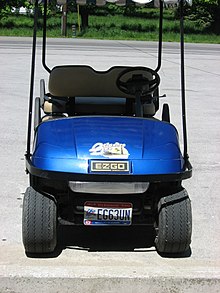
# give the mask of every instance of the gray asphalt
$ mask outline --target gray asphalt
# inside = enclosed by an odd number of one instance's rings
[[[126,235],[109,231],[111,237],[104,233],[89,234],[83,241],[79,241],[80,230],[75,231],[73,236],[71,230],[62,231],[62,236],[66,239],[67,248],[53,258],[31,259],[25,255],[21,240],[21,211],[23,195],[28,184],[28,177],[25,173],[24,152],[25,154],[31,54],[31,38],[0,37],[0,158],[1,162],[0,175],[1,188],[0,193],[0,292],[129,292],[220,292],[220,151],[220,45],[186,44],[186,87],[188,126],[189,155],[194,168],[192,178],[183,182],[192,199],[193,215],[193,234],[190,255],[183,258],[165,258],[158,255],[154,248],[147,245],[148,234],[143,233]],[[49,67],[60,64],[88,64],[99,70],[103,70],[115,65],[140,65],[156,68],[157,45],[153,42],[107,41],[68,39],[50,39],[48,43],[48,52],[47,63]],[[169,102],[172,121],[180,131],[180,138],[182,142],[180,113],[179,44],[165,43],[161,73],[161,94],[166,94],[166,98],[161,99],[161,104]],[[41,65],[40,39],[38,41],[35,94],[39,96],[39,80],[44,77],[47,81],[48,75]],[[162,116],[160,110],[156,117]],[[90,247],[85,244],[90,242]]]

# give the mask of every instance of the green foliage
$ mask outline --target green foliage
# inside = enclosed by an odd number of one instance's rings
[[[187,20],[192,21],[192,23],[198,27],[201,27],[202,32],[208,33],[212,32],[218,34],[220,34],[220,0],[193,0],[193,4],[192,7],[186,5],[185,10],[184,12]],[[177,9],[176,12],[176,17],[179,17],[179,9]]]
[[[158,19],[159,13],[159,9],[140,7],[131,5],[126,8],[117,6],[109,3],[106,8],[102,7],[97,8],[96,6],[87,7],[90,11],[88,28],[84,31],[78,32],[77,13],[68,13],[67,21],[68,23],[68,36],[73,37],[72,27],[73,23],[77,23],[77,37],[111,39],[125,39],[148,40],[158,40],[158,29],[159,23]],[[185,12],[185,37],[187,41],[200,41],[204,39],[208,42],[214,42],[219,43],[220,41],[217,35],[213,34],[214,28],[213,14],[215,11],[211,8],[213,4],[216,9],[219,7],[219,1],[212,1],[207,4],[207,0],[194,0],[194,5],[202,2],[201,6],[186,7]],[[33,17],[22,15],[17,16],[8,12],[9,14],[0,16],[0,35],[16,35],[31,36],[33,25]],[[171,41],[179,41],[179,29],[180,31],[179,20],[174,18],[178,12],[174,9],[165,9],[164,14],[164,40]],[[48,36],[61,37],[61,14],[56,12],[54,7],[50,6],[48,10]],[[40,30],[42,27],[42,19],[39,19],[38,24]],[[28,9],[33,8],[28,1]],[[205,9],[203,5],[209,5],[209,9]],[[43,34],[39,30],[38,35]],[[41,6],[41,13],[43,10],[43,6]],[[203,39],[201,36],[203,33]],[[219,24],[218,29],[220,28]]]
[[[16,8],[25,7],[27,10],[27,12],[33,9],[34,5],[28,0],[0,0],[0,15],[3,16],[7,16],[12,14],[11,12],[12,8]],[[50,0],[50,2],[48,6],[47,13],[48,16],[54,15],[57,11],[56,0]],[[43,9],[43,4],[40,4],[39,7],[39,14],[42,15],[43,13],[44,7]]]
[[[0,4],[0,9],[3,9],[7,7],[19,7],[24,6],[26,1],[24,0],[10,0],[6,1],[1,1]]]
[[[18,8],[22,6],[24,6],[26,1],[24,0],[11,0],[7,1],[1,0],[0,3],[0,15],[6,15],[11,12],[12,7]]]
[[[7,16],[9,17],[5,17],[1,18],[0,23],[0,27],[5,28],[11,29],[16,28],[33,28],[33,23],[32,19],[28,18],[24,16],[18,16],[20,17],[12,16]]]

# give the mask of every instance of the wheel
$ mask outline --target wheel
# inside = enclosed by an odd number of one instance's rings
[[[191,202],[185,189],[177,193],[161,198],[158,204],[158,215],[156,231],[155,245],[159,253],[177,254],[182,253],[189,250],[189,246],[191,242],[192,224]]]
[[[170,115],[169,106],[166,102],[163,106],[162,115],[162,121],[169,122],[170,124]]]
[[[160,82],[160,78],[158,74],[155,70],[145,67],[132,67],[126,69],[120,73],[116,81],[116,84],[119,90],[126,94],[136,95],[136,91],[140,93],[140,97],[144,97],[154,92],[158,87]]]
[[[34,190],[31,186],[26,191],[24,196],[23,207],[22,230],[23,242],[26,253],[34,253],[38,254],[43,253],[49,253],[53,252],[56,246],[57,242],[57,210],[55,202],[51,199]]]

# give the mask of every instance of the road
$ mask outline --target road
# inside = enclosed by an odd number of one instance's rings
[[[0,175],[1,188],[0,193],[1,202],[0,211],[0,292],[69,292],[163,292],[220,292],[220,151],[220,45],[186,44],[186,86],[189,153],[194,169],[192,179],[183,182],[192,199],[193,215],[193,234],[191,248],[192,254],[183,258],[164,258],[158,255],[153,247],[148,247],[147,234],[143,231],[127,233],[109,230],[109,233],[94,231],[80,241],[80,230],[73,231],[69,229],[60,232],[67,247],[53,258],[41,259],[26,258],[21,241],[21,211],[23,195],[28,184],[28,177],[25,173],[24,158],[26,139],[31,53],[31,38],[0,37],[0,106],[1,110],[0,121],[0,158],[1,162]],[[128,41],[105,41],[69,39],[50,39],[47,48],[48,53],[47,62],[49,67],[64,64],[88,64],[99,70],[103,70],[115,65],[136,65],[156,67],[157,46],[154,42],[149,43]],[[179,66],[180,60],[178,44],[165,43],[164,47],[162,68],[160,72],[161,80],[161,94],[166,94],[166,98],[161,99],[161,103],[169,102],[171,112],[171,120],[179,129],[181,142],[180,93]],[[38,40],[37,53],[35,95],[39,95],[39,79],[49,77],[41,65],[40,39]],[[160,110],[156,117],[162,116]]]

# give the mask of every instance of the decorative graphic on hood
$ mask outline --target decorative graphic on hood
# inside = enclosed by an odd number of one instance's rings
[[[96,142],[89,151],[90,153],[90,155],[98,156],[102,156],[107,158],[122,159],[127,159],[129,155],[129,153],[125,146],[126,146],[126,144],[117,142],[113,143],[109,143],[109,142],[106,143]]]

